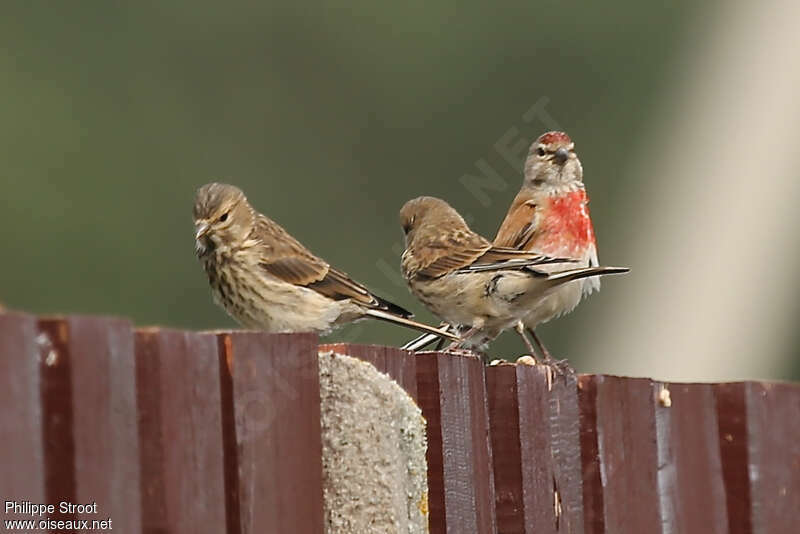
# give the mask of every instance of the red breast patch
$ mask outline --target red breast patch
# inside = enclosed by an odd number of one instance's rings
[[[548,207],[543,213],[543,218],[540,225],[541,231],[534,248],[550,255],[565,255],[569,257],[578,258],[582,257],[588,246],[595,243],[594,232],[588,209],[588,200],[585,190],[576,191],[550,198]]]

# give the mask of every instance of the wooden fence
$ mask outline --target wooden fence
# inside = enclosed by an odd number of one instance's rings
[[[4,520],[27,518],[73,521],[111,520],[114,531],[126,533],[324,533],[317,337],[310,335],[270,335],[241,332],[201,333],[152,329],[134,330],[127,320],[78,316],[46,320],[18,313],[0,315],[0,493],[4,502]],[[645,379],[595,375],[552,379],[541,366],[503,365],[485,368],[477,359],[432,352],[412,354],[393,348],[341,344],[322,347],[368,361],[397,381],[419,403],[428,425],[429,530],[434,533],[654,533],[800,533],[800,386],[786,383],[666,384]],[[58,510],[59,502],[97,503],[98,510]],[[55,504],[55,512],[33,515],[31,505]]]

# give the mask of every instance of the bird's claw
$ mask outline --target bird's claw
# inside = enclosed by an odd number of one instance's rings
[[[565,378],[574,376],[576,373],[575,369],[570,365],[567,359],[556,359],[549,355],[541,360],[541,364],[549,366],[554,370],[554,374]]]
[[[447,347],[441,351],[442,353],[452,355],[482,359],[482,355],[471,350],[454,347]]]

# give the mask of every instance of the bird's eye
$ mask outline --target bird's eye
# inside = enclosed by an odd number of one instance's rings
[[[545,155],[545,151],[543,147],[539,146],[536,150],[537,155],[539,156],[543,156]]]
[[[402,225],[402,229],[404,233],[404,234],[408,234],[411,229],[413,225],[415,220],[415,216],[412,216],[411,218],[405,221]]]
[[[218,217],[220,222],[225,222],[228,218],[229,213],[227,212]]]

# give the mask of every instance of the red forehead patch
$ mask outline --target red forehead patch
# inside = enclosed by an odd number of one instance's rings
[[[537,143],[544,144],[569,144],[573,142],[566,133],[557,131],[552,131],[543,134],[537,139]]]

